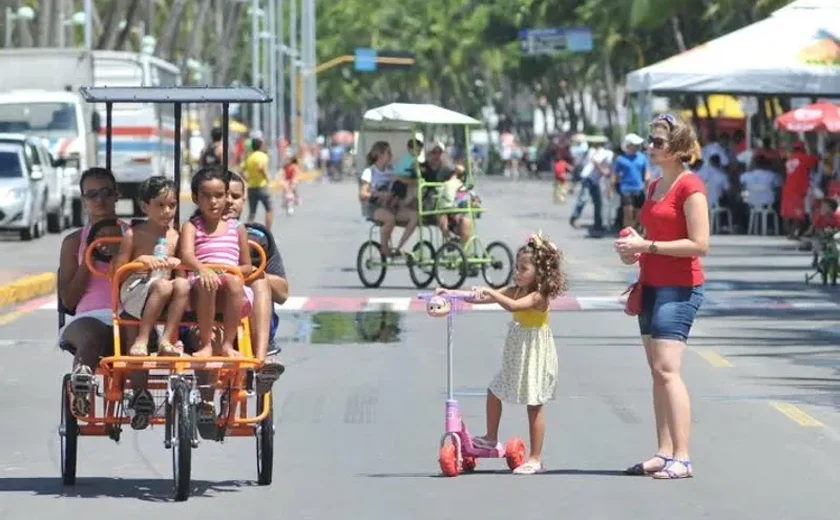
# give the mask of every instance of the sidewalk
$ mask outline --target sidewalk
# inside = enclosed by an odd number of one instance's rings
[[[57,280],[54,272],[28,273],[20,270],[0,269],[0,310],[40,297],[55,293]]]

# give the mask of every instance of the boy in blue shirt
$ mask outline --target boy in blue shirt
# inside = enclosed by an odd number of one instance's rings
[[[620,155],[616,161],[614,167],[616,182],[620,196],[623,220],[621,228],[636,227],[638,213],[645,201],[645,191],[648,179],[648,161],[646,156],[640,149],[645,140],[636,134],[631,133],[626,136],[623,141],[624,154]]]

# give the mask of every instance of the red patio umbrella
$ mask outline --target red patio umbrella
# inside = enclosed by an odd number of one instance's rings
[[[835,133],[840,133],[840,107],[828,101],[822,101],[799,108],[783,114],[775,119],[775,123],[778,128],[791,132],[802,132],[825,131]]]

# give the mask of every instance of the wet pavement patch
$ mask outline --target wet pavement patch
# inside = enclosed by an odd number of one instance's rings
[[[297,313],[280,317],[280,331],[276,340],[280,343],[327,344],[363,344],[396,343],[400,342],[403,329],[403,313],[392,311],[361,311],[359,312],[331,312]]]

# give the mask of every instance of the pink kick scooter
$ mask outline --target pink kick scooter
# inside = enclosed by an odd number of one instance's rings
[[[435,295],[431,293],[424,293],[417,296],[427,301],[427,312],[431,317],[447,317],[447,397],[445,405],[445,431],[440,440],[439,463],[443,476],[452,477],[475,470],[478,458],[505,458],[511,471],[525,462],[525,445],[521,438],[510,438],[504,446],[499,442],[493,449],[480,448],[475,446],[460,413],[458,402],[454,397],[453,359],[454,355],[452,303],[459,300],[466,300],[467,296],[453,295]]]

